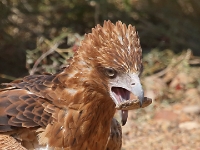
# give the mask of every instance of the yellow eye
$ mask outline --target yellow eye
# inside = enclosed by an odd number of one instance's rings
[[[116,77],[117,73],[116,70],[115,70],[112,68],[105,68],[105,71],[106,75],[110,77],[111,78],[112,78]]]

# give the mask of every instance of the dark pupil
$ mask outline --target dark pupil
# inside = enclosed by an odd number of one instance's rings
[[[106,70],[108,71],[108,75],[110,76],[114,76],[114,71],[115,70],[111,69]]]

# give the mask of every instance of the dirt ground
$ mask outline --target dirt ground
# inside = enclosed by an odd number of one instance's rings
[[[145,88],[145,95],[153,99],[153,103],[149,106],[145,108],[138,110],[129,111],[129,116],[127,124],[123,128],[123,143],[122,150],[200,150],[200,74],[199,59],[195,59],[195,66],[193,61],[191,61],[190,55],[188,60],[186,57],[182,57],[177,58],[176,63],[173,67],[167,67],[168,69],[156,74],[143,78],[143,84]],[[182,60],[178,62],[178,59],[181,58]]]

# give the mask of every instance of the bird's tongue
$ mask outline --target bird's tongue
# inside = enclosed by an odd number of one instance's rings
[[[123,88],[119,87],[113,87],[112,89],[112,93],[113,92],[116,99],[117,99],[118,103],[119,104],[125,101],[130,99],[130,91],[127,90]],[[121,121],[122,125],[125,125],[128,117],[128,110],[120,110]]]
[[[120,112],[121,114],[121,119],[122,117],[121,121],[123,127],[125,124],[126,124],[128,116],[128,110],[119,110],[122,112]]]
[[[113,87],[112,90],[113,94],[114,92],[115,97],[117,100],[119,104],[125,101],[130,99],[130,91],[127,90],[123,88],[119,87]]]

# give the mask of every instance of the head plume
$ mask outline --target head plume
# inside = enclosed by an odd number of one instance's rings
[[[128,27],[120,21],[118,21],[115,25],[109,21],[105,21],[103,27],[99,25],[92,29],[92,33],[87,34],[82,42],[78,52],[79,57],[80,57],[84,58],[86,62],[91,63],[91,65],[96,66],[100,65],[104,67],[112,67],[116,69],[117,70],[124,72],[140,72],[142,67],[142,50],[140,46],[140,42],[136,31],[134,26],[130,25],[128,25]]]

